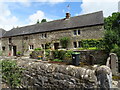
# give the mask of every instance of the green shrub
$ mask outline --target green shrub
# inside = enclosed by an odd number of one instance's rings
[[[61,51],[56,50],[54,52],[53,50],[53,55],[55,59],[66,60],[71,60],[72,59],[72,55],[73,51],[69,50],[68,51],[60,50]]]
[[[80,47],[81,50],[85,49],[89,49],[95,47],[97,48],[95,49],[104,49],[104,41],[102,39],[96,40],[98,39],[83,39],[85,40],[81,40],[81,49]]]
[[[53,53],[53,57],[55,58],[59,58],[59,51],[58,50],[54,50]]]
[[[43,49],[40,48],[35,48],[34,51],[39,51]]]
[[[7,60],[2,60],[1,62],[0,60],[0,64],[2,67],[2,72],[1,70],[2,74],[2,78],[4,82],[5,81],[9,86],[9,87],[13,88],[18,87],[20,86],[22,77],[22,73],[23,69],[19,68],[16,63],[15,61]]]
[[[68,37],[62,37],[61,39],[60,37],[60,42],[62,46],[62,48],[67,48],[70,42],[70,38]]]
[[[62,60],[58,59],[53,59],[52,61],[62,62]]]
[[[67,60],[72,60],[72,55],[73,51],[70,50],[66,51],[66,52],[64,56],[64,59]]]
[[[17,55],[21,55],[23,53],[19,51],[18,50]]]
[[[45,51],[45,55],[47,58],[50,54],[50,51],[51,50],[47,49]]]

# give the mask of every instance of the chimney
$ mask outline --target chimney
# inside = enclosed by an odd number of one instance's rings
[[[66,14],[66,19],[69,19],[70,17],[70,13],[68,11]]]

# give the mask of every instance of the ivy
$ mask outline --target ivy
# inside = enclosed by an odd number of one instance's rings
[[[98,39],[83,39],[85,40],[81,40],[81,48],[82,48],[86,49],[95,47],[99,49],[103,49],[104,47],[104,41],[102,39],[96,40]]]
[[[13,88],[20,87],[22,78],[22,73],[23,69],[19,68],[16,63],[15,61],[9,60],[2,60],[1,62],[0,60],[0,64],[2,67],[1,73],[2,75],[2,81],[3,81],[11,88]]]
[[[70,38],[68,37],[62,37],[61,39],[60,37],[60,42],[62,46],[62,48],[67,48],[70,42]]]

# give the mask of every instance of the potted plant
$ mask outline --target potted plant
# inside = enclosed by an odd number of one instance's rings
[[[22,52],[18,51],[17,54],[18,57],[22,55]]]

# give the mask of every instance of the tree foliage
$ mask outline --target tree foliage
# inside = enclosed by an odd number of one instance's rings
[[[118,11],[117,13],[113,13],[112,16],[110,16],[106,18],[105,19],[104,23],[105,21],[105,32],[104,41],[106,50],[108,53],[112,52],[117,54],[119,61],[118,62],[120,66],[120,13]],[[119,68],[119,73],[120,71],[120,67]]]
[[[120,46],[120,23],[119,22],[120,18],[120,14],[118,11],[117,13],[113,13],[112,16],[110,16],[106,18],[105,19],[105,37],[104,38],[106,50],[109,52],[111,52],[111,49],[112,51],[115,47],[115,45]]]
[[[2,67],[1,74],[2,72],[2,79],[6,84],[7,82],[7,85],[11,88],[15,88],[20,86],[21,84],[22,77],[22,73],[23,69],[18,67],[16,62],[11,60],[2,60],[1,62],[0,60],[0,64]]]
[[[47,20],[46,19],[42,19],[41,22],[42,23],[47,22]]]

